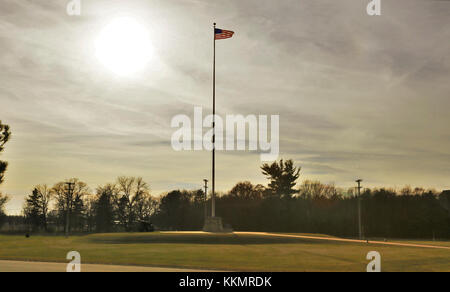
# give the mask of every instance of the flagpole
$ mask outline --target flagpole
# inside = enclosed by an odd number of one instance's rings
[[[212,206],[211,211],[212,217],[215,217],[215,49],[216,51],[215,44],[215,35],[216,23],[214,23],[213,34],[213,124],[212,153],[212,197],[211,202]]]

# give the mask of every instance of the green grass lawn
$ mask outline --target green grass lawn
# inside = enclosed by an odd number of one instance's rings
[[[258,235],[161,233],[131,233],[97,234],[65,238],[61,236],[33,236],[29,238],[22,236],[0,235],[0,259],[18,260],[67,262],[66,253],[73,250],[80,252],[82,263],[155,266],[212,269],[238,271],[365,271],[367,263],[366,254],[373,249],[381,254],[382,271],[450,271],[450,250],[409,247],[402,247],[305,239],[270,237]],[[449,242],[427,242],[413,241],[415,243],[450,246]]]

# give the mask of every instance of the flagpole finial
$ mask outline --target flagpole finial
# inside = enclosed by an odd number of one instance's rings
[[[215,21],[214,23],[213,23],[215,27],[216,25]]]

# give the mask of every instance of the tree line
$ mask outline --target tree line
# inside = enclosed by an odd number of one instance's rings
[[[56,184],[51,187],[44,185],[39,185],[34,188],[30,195],[26,197],[23,209],[23,213],[27,223],[33,231],[50,231],[49,225],[58,230],[82,232],[110,232],[118,230],[123,231],[136,231],[138,222],[148,222],[155,211],[157,201],[150,195],[149,186],[141,177],[129,177],[121,176],[114,182],[96,188],[95,192],[91,192],[86,183],[74,178]]]
[[[269,181],[267,188],[261,184],[255,185],[247,181],[238,183],[228,192],[220,195],[216,200],[216,213],[235,230],[246,231],[320,233],[346,237],[356,237],[358,233],[358,200],[361,199],[363,237],[394,238],[450,238],[450,192],[439,192],[429,189],[405,187],[399,190],[384,188],[365,189],[359,199],[353,187],[347,190],[317,181],[306,180],[297,186],[300,168],[296,168],[291,160],[281,161],[270,164],[265,164],[260,168]],[[160,226],[166,229],[183,230],[201,229],[203,223],[202,216],[202,204],[199,191],[195,192],[181,191],[173,191],[162,197],[158,208],[152,219]]]
[[[157,197],[151,196],[149,185],[141,177],[128,177],[122,176],[112,183],[97,187],[92,193],[86,183],[74,178],[51,186],[37,185],[25,200],[23,211],[24,219],[33,231],[46,231],[65,230],[67,225],[70,232],[95,232],[142,231],[142,223],[151,223],[161,230],[202,230],[205,214],[210,214],[210,200],[206,198],[203,190],[174,190]],[[263,164],[261,170],[268,180],[267,186],[246,181],[237,183],[230,191],[218,195],[216,202],[217,215],[222,217],[225,224],[238,231],[254,231],[320,233],[346,237],[355,237],[358,233],[358,215],[357,211],[358,197],[353,188],[345,190],[330,184],[323,184],[318,181],[305,180],[300,184],[296,184],[300,177],[300,168],[294,166],[293,160],[281,161],[270,164]],[[363,190],[361,197],[363,233],[365,237],[394,238],[450,238],[450,193],[406,187],[400,190],[380,188]],[[68,181],[74,186],[70,193],[67,186]]]

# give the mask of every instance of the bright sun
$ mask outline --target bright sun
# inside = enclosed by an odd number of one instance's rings
[[[132,74],[142,69],[152,56],[152,48],[147,31],[139,23],[132,19],[123,17],[115,20],[105,27],[101,32],[95,44],[97,57],[104,65],[115,73],[123,76]]]

